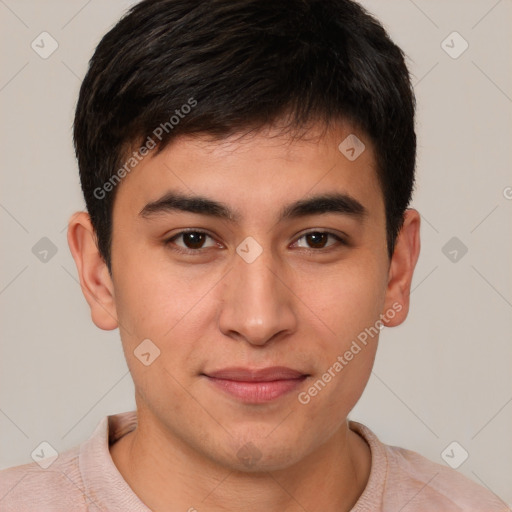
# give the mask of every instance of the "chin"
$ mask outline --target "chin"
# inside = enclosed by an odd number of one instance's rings
[[[308,447],[304,437],[291,435],[276,437],[272,439],[266,434],[262,436],[250,436],[246,435],[238,437],[238,442],[235,441],[236,437],[232,438],[227,449],[222,455],[224,465],[228,466],[233,470],[245,473],[254,473],[284,470],[299,462],[310,452],[314,450],[314,446]]]
[[[297,452],[292,449],[277,454],[265,455],[257,450],[256,446],[245,445],[239,450],[235,459],[231,459],[230,464],[231,469],[241,473],[247,473],[252,474],[274,472],[288,469],[295,464],[300,461],[301,457]]]

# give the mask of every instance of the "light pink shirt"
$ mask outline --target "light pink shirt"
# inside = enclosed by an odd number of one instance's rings
[[[132,411],[104,417],[90,438],[80,445],[60,454],[47,469],[43,469],[35,462],[0,471],[0,512],[76,512],[80,511],[137,512],[150,512],[149,508],[144,505],[128,485],[113,463],[108,446],[136,427],[137,423],[136,411]],[[412,451],[382,444],[373,432],[360,423],[349,421],[350,428],[364,438],[370,447],[372,456],[371,471],[366,488],[351,512],[454,512],[458,511],[477,512],[501,512],[510,511],[506,504],[492,493],[451,468],[434,463]],[[200,504],[195,507],[200,511]]]

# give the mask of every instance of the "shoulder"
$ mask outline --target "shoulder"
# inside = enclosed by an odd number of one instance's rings
[[[52,512],[73,510],[74,511],[87,510],[87,498],[83,491],[83,486],[79,466],[79,446],[60,454],[45,470],[45,464],[40,465],[35,462],[8,468],[0,471],[0,511],[5,512],[24,511]]]
[[[372,454],[372,473],[378,465],[379,491],[382,511],[407,509],[417,512],[432,512],[441,510],[445,512],[510,512],[510,508],[495,494],[452,468],[432,461],[414,451],[399,447],[383,444],[369,428],[357,422],[351,422],[351,429],[360,434],[369,443]]]
[[[418,507],[424,506],[426,510],[440,510],[434,507],[444,507],[443,510],[471,512],[503,512],[509,509],[505,503],[489,490],[473,481],[454,469],[432,461],[413,451],[398,447],[385,445],[389,460],[390,485],[403,489],[410,500],[410,505],[416,503]]]

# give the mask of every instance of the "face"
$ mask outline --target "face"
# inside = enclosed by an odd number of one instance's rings
[[[390,262],[387,255],[384,201],[378,184],[372,147],[365,134],[341,125],[316,139],[294,140],[265,130],[255,135],[215,141],[196,137],[181,137],[156,156],[145,157],[118,187],[113,213],[112,270],[113,313],[117,320],[127,362],[135,384],[139,417],[151,423],[161,436],[183,443],[196,454],[231,468],[246,469],[249,461],[260,469],[275,470],[294,464],[315,451],[343,425],[369,379],[377,346],[379,320],[392,308],[389,294]],[[360,157],[351,162],[337,147],[352,132],[367,145]]]

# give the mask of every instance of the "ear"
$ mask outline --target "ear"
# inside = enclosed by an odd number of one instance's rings
[[[420,216],[417,210],[411,209],[407,209],[404,214],[404,222],[397,238],[394,251],[391,259],[388,277],[388,282],[385,299],[385,307],[381,317],[383,324],[389,327],[400,325],[406,319],[409,309],[410,289],[414,270],[419,256],[420,248]],[[394,313],[392,318],[390,312]]]
[[[89,216],[86,212],[76,212],[70,219],[68,226],[67,238],[69,247],[75,262],[78,272],[82,291],[89,305],[91,312],[91,317],[96,326],[105,330],[114,330],[118,325],[113,283],[106,264],[99,252],[97,242],[97,238]]]

